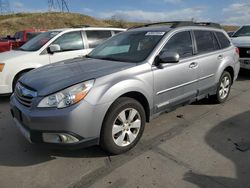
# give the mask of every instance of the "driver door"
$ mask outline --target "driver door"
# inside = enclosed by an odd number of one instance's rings
[[[61,50],[60,51],[49,55],[50,61],[50,63],[53,63],[69,59],[77,58],[86,55],[87,52],[84,49],[84,45],[82,36],[81,31],[75,31],[73,32],[65,33],[53,42],[52,44],[56,44],[60,46]]]
[[[193,44],[191,35],[190,31],[183,31],[173,35],[168,41],[160,53],[160,54],[165,51],[178,53],[180,56],[180,61],[177,63],[172,63],[162,64],[157,67],[153,67],[154,84],[155,96],[155,105],[156,113],[170,109],[175,106],[183,103],[196,96],[197,94],[198,65],[193,58]]]

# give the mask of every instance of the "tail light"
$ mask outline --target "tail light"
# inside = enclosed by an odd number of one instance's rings
[[[237,48],[235,49],[237,54],[238,54],[239,56],[240,52],[239,48]]]

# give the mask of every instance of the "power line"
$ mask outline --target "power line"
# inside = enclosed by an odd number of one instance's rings
[[[10,14],[11,12],[11,10],[10,5],[8,0],[0,0],[0,14]]]
[[[65,12],[69,12],[69,8],[67,0],[48,0],[48,11],[51,12],[56,11]]]

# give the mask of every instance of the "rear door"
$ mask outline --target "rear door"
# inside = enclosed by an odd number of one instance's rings
[[[182,31],[172,36],[166,44],[162,50],[161,53],[165,51],[173,52],[177,52],[180,56],[180,62],[174,63],[162,64],[161,67],[153,67],[154,82],[155,98],[156,112],[159,112],[177,105],[187,101],[196,96],[197,92],[197,65],[193,60],[193,54],[194,52],[193,47],[193,43],[190,31]]]
[[[56,62],[79,57],[86,55],[83,39],[81,31],[72,31],[74,32],[69,32],[64,34],[54,41],[52,44],[56,44],[60,45],[61,49],[61,51],[49,55],[50,59],[50,63],[54,63]]]
[[[222,61],[224,57],[222,52],[220,51],[220,47],[214,32],[213,31],[203,30],[194,30],[194,35],[196,43],[196,60],[198,64],[198,74],[199,80],[198,85],[199,91],[199,95],[206,94],[214,89],[216,85],[215,80],[215,76],[221,61]]]

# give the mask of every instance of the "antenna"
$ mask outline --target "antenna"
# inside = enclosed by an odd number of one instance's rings
[[[69,8],[67,0],[48,0],[48,11],[50,12],[54,11],[65,12],[69,12]]]
[[[8,0],[0,0],[0,13],[1,15],[6,14],[12,13],[11,12],[10,5]]]

